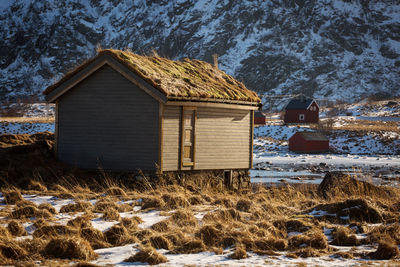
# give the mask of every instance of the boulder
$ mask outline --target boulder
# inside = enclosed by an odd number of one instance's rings
[[[377,196],[383,198],[389,197],[393,194],[389,189],[383,188],[364,181],[360,181],[354,178],[349,175],[342,172],[328,172],[325,176],[323,180],[318,187],[318,193],[321,197],[328,198],[333,198],[339,196],[345,197],[362,196]]]

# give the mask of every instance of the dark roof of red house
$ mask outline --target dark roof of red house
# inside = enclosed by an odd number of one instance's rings
[[[285,108],[286,110],[301,109],[306,109],[311,105],[314,100],[310,98],[295,98],[291,100],[290,101],[286,106]]]
[[[304,139],[308,141],[329,141],[329,138],[323,134],[319,132],[298,132],[303,138]]]
[[[265,114],[262,112],[258,110],[257,109],[254,113],[254,117],[265,117]]]

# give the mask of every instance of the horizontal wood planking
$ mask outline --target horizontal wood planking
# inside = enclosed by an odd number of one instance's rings
[[[110,67],[106,65],[101,68],[69,91],[59,99],[59,126],[58,155],[60,160],[83,168],[97,168],[100,164],[104,169],[117,170],[133,170],[138,169],[149,170],[154,169],[158,159],[158,151],[159,103],[141,89],[136,86]]]
[[[249,168],[249,152],[250,115],[250,110],[210,108],[205,108],[199,107],[196,129],[197,144],[196,151],[196,169],[224,169]]]
[[[168,171],[179,170],[179,166],[180,162],[179,160],[180,148],[180,125],[181,107],[177,106],[165,106],[164,109],[163,132],[164,136],[163,137],[163,170]]]
[[[249,167],[250,141],[250,111],[233,109],[202,107],[198,107],[197,112],[197,118],[195,127],[196,143],[196,165],[195,169],[236,169]],[[180,125],[181,107],[165,106],[164,113],[164,125],[163,170],[179,170],[180,136]]]

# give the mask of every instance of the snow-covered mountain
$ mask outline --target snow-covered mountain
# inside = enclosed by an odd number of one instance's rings
[[[175,59],[190,57],[212,62],[212,54],[219,54],[219,67],[243,82],[250,88],[262,93],[284,94],[301,92],[314,97],[352,101],[368,95],[400,95],[400,2],[396,0],[257,0],[155,0],[151,1],[139,0],[0,0],[0,100],[40,96],[43,89],[73,67],[95,54],[96,47],[126,49],[141,53],[149,53],[155,49],[159,55]]]

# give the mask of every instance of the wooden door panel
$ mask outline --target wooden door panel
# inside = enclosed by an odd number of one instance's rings
[[[182,129],[181,133],[182,137],[181,144],[181,167],[190,167],[194,168],[195,148],[195,129],[196,113],[196,109],[191,107],[182,107]]]

